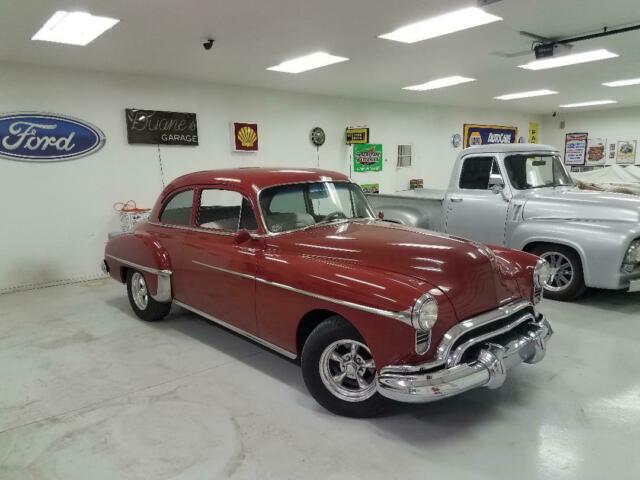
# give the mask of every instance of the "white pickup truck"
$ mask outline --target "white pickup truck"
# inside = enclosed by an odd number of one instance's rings
[[[587,287],[622,290],[636,290],[640,288],[640,196],[578,189],[565,169],[558,150],[550,146],[533,144],[502,144],[467,148],[457,157],[448,191],[420,189],[388,195],[371,193],[368,197],[373,207],[389,221],[447,233],[485,243],[505,246],[530,252],[545,258],[552,267],[552,277],[545,289],[545,297],[560,300],[572,300],[581,295]]]

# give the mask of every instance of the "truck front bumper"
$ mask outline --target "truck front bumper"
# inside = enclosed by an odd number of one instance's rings
[[[554,332],[545,317],[539,314],[519,326],[517,333],[513,331],[480,345],[476,354],[462,362],[452,366],[421,372],[414,367],[406,366],[407,372],[401,371],[404,366],[393,366],[381,369],[378,379],[378,390],[380,394],[396,401],[418,403],[431,402],[450,397],[475,388],[484,387],[491,389],[499,388],[504,383],[508,370],[521,363],[537,363],[545,357],[546,344]]]

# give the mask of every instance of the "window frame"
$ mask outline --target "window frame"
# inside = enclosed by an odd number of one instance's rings
[[[246,199],[256,220],[256,229],[247,231],[251,233],[258,233],[262,230],[261,220],[259,220],[259,215],[256,215],[256,209],[252,199],[243,193],[227,185],[205,185],[195,189],[196,193],[194,200],[192,215],[192,228],[198,231],[221,235],[235,235],[241,230],[240,223],[242,220],[242,207]],[[204,227],[198,224],[198,212],[201,205],[202,192],[206,190],[219,190],[237,193],[242,199],[238,221],[238,227],[236,231]]]
[[[492,191],[490,187],[491,172],[493,171],[493,165],[496,166],[505,186],[506,186],[505,176],[503,172],[497,157],[494,155],[487,155],[477,154],[475,155],[470,155],[465,157],[461,163],[460,169],[458,173],[458,177],[457,188],[460,191],[490,192]],[[465,188],[461,186],[462,178],[462,174],[467,161],[472,161],[479,158],[492,159],[492,165],[487,182],[487,188],[483,189],[471,188]]]
[[[193,225],[194,205],[196,197],[196,193],[197,189],[193,186],[189,186],[183,188],[179,190],[174,191],[168,196],[163,200],[162,207],[158,216],[158,224],[166,227],[185,228],[191,227]],[[177,196],[187,191],[191,191],[193,195],[191,206],[191,209],[189,217],[189,224],[178,224],[166,222],[162,220],[164,214],[171,201]]]

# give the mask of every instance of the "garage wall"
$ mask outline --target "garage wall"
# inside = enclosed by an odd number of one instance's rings
[[[370,127],[372,143],[383,143],[387,161],[382,172],[355,175],[354,180],[361,183],[380,183],[382,191],[390,192],[407,188],[409,178],[424,178],[426,187],[445,188],[457,150],[449,145],[451,134],[461,132],[463,123],[488,123],[517,125],[525,137],[529,121],[541,119],[517,113],[453,109],[397,103],[383,103],[172,80],[159,80],[153,77],[95,73],[0,63],[0,112],[23,111],[44,111],[68,114],[93,123],[106,133],[107,145],[96,154],[76,160],[51,164],[33,164],[0,159],[0,205],[4,222],[0,232],[0,292],[27,286],[99,276],[99,264],[108,232],[120,228],[112,206],[114,202],[135,199],[139,206],[151,206],[162,187],[158,157],[160,152],[167,182],[179,175],[196,170],[244,166],[280,166],[315,167],[318,163],[317,152],[307,138],[313,126],[324,127],[328,141],[319,151],[320,167],[349,173],[348,149],[344,144],[344,130],[347,125],[366,125]],[[124,111],[126,107],[195,112],[198,116],[200,147],[171,147],[129,146],[126,142]],[[261,151],[257,154],[235,154],[230,151],[230,121],[254,121],[259,123]],[[395,169],[395,152],[397,143],[414,144],[414,168]]]
[[[587,132],[591,138],[607,138],[607,143],[614,143],[625,140],[636,140],[640,144],[640,107],[632,107],[630,108],[618,108],[606,110],[598,110],[586,112],[562,113],[557,117],[545,116],[541,124],[540,138],[542,143],[546,143],[557,147],[560,151],[564,151],[566,133]],[[560,125],[563,120],[566,126],[561,130]],[[636,164],[640,164],[640,158],[636,157]],[[615,163],[615,160],[607,160],[608,163]]]

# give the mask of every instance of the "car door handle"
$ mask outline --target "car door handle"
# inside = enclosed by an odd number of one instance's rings
[[[458,203],[463,202],[463,198],[457,197],[451,197],[450,199],[452,203]]]

